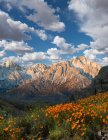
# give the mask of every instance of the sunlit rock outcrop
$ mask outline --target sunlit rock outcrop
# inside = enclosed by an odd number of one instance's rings
[[[13,93],[28,94],[33,95],[37,94],[40,95],[53,94],[57,93],[58,94],[71,93],[76,91],[80,91],[80,90],[90,86],[91,83],[94,77],[96,77],[101,67],[97,64],[94,62],[92,62],[85,57],[83,56],[81,56],[68,61],[65,61],[53,64],[49,66],[47,66],[43,64],[35,64],[28,68],[24,69],[23,68],[19,69],[11,70],[9,66],[9,68],[5,67],[6,70],[7,68],[9,72],[8,73],[6,77],[5,75],[6,80],[8,78],[12,81],[14,81],[14,87],[18,86],[16,87],[18,88],[14,88]],[[0,69],[2,70],[4,67]],[[4,77],[2,76],[1,76],[2,78]]]

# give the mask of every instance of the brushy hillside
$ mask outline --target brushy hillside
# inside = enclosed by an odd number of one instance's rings
[[[70,140],[96,140],[98,139],[98,135],[97,135],[99,130],[108,130],[108,91],[107,93],[103,93],[83,99],[77,101],[73,103],[60,104],[58,105],[39,108],[39,106],[33,110],[31,109],[23,116],[17,117],[13,117],[9,116],[7,117],[2,114],[0,116],[0,140],[7,140],[5,139],[12,140]]]
[[[77,133],[77,137],[83,137],[79,139],[83,139],[95,139],[97,131],[101,130],[108,126],[108,93],[105,93],[101,94],[97,94],[99,95],[88,97],[90,98],[82,99],[80,100],[75,103],[63,104],[49,107],[46,111],[46,115],[49,119],[52,118],[54,122],[56,122],[58,126],[65,127],[70,129],[72,136],[73,134],[74,138]],[[88,138],[87,137],[88,135]]]

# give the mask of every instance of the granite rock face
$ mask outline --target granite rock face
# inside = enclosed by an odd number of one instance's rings
[[[49,94],[52,95],[56,93],[59,94],[68,93],[73,92],[78,90],[78,91],[89,86],[91,83],[93,79],[98,73],[101,67],[97,64],[94,62],[92,62],[85,57],[84,56],[80,56],[82,57],[75,58],[71,60],[67,61],[65,61],[53,64],[49,66],[47,66],[43,64],[35,64],[28,68],[23,68],[17,65],[12,62],[5,62],[3,66],[0,67],[0,90],[8,91],[10,90],[14,93],[26,94],[35,95],[45,95]]]
[[[29,79],[29,77],[26,73],[25,75],[26,69],[23,68],[14,63],[15,62],[10,61],[6,61],[3,65],[0,66],[0,92],[6,92],[8,90],[18,87],[24,80]]]

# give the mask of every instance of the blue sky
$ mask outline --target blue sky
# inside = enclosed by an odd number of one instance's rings
[[[11,60],[24,65],[28,64],[39,63],[51,64],[59,61],[63,61],[75,57],[83,55],[92,60],[102,65],[107,65],[108,61],[108,38],[107,40],[108,32],[108,1],[106,0],[101,1],[101,0],[90,1],[88,0],[0,0],[0,64],[7,60]]]

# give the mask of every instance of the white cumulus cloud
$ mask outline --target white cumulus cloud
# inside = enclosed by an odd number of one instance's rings
[[[3,48],[3,50],[13,52],[20,54],[27,52],[29,52],[33,51],[33,48],[29,46],[28,45],[28,44],[23,41],[20,42],[16,41],[9,41],[4,40],[0,41],[0,48]]]
[[[43,52],[35,52],[31,53],[25,53],[27,54],[23,55],[22,60],[25,61],[30,61],[43,60],[47,59],[47,57],[45,53]]]
[[[4,51],[0,51],[0,57],[4,57],[6,54],[7,53],[3,50]]]
[[[60,50],[61,48],[61,52],[64,54],[68,54],[71,53],[69,54],[75,53],[75,49],[73,45],[66,42],[66,41],[63,37],[57,36],[56,35],[52,43],[56,45]]]
[[[96,58],[97,55],[101,53],[105,55],[103,56],[107,56],[108,54],[108,38],[107,40],[108,34],[108,0],[70,0],[69,7],[69,9],[73,11],[76,15],[80,25],[80,31],[83,32],[84,32],[91,37],[92,37],[93,41],[90,42],[90,44],[91,50],[85,52],[87,56],[87,52],[90,52],[90,58]],[[94,53],[97,49],[97,53],[95,55]]]
[[[73,54],[85,49],[89,47],[87,46],[89,45],[81,44],[77,46],[73,45],[69,43],[67,43],[65,38],[59,36],[55,36],[52,43],[54,44],[60,49],[59,53],[64,54]]]
[[[31,39],[31,36],[26,34],[27,32],[29,33],[31,33],[29,32],[34,33],[43,40],[46,40],[47,38],[47,36],[44,30],[38,30],[37,28],[37,30],[32,27],[30,27],[26,24],[21,22],[22,21],[16,21],[11,18],[7,13],[0,10],[0,39],[10,39],[18,41]]]
[[[47,54],[49,55],[49,59],[52,61],[53,60],[60,60],[61,58],[60,50],[59,50],[56,48],[51,48],[47,50]]]
[[[48,3],[43,0],[0,0],[2,3],[2,1],[6,2],[6,7],[8,2],[8,6],[12,8],[14,5],[14,7],[16,6],[21,10],[25,13],[25,17],[30,20],[47,30],[62,32],[60,31],[64,31],[65,27],[65,24],[64,23],[60,21],[60,16],[55,14],[56,11],[57,10],[47,4]],[[28,15],[26,15],[27,8],[28,9],[34,11]]]

